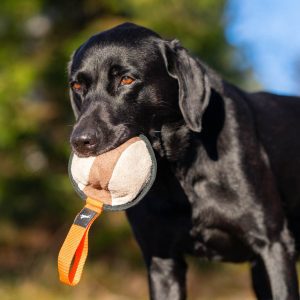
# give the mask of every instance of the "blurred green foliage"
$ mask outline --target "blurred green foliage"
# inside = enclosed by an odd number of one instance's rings
[[[33,255],[50,248],[53,242],[55,254],[75,214],[83,204],[73,190],[67,176],[67,165],[70,151],[69,137],[74,121],[69,102],[66,68],[70,56],[75,49],[91,35],[126,21],[131,21],[151,28],[166,38],[178,38],[184,46],[200,57],[229,80],[241,83],[247,76],[238,69],[234,62],[233,55],[234,51],[227,43],[224,36],[224,26],[223,13],[225,0],[172,0],[168,1],[156,0],[27,0],[2,0],[0,8],[0,158],[1,165],[0,184],[1,233],[0,238],[0,267],[17,268],[22,261],[18,255]],[[111,257],[120,256],[135,261],[138,252],[123,214],[118,213],[108,217],[103,217],[98,230],[97,238],[93,239],[91,249],[95,248],[102,255],[106,254]]]

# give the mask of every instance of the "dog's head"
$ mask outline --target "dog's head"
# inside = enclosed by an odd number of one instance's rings
[[[126,23],[112,29],[93,36],[74,53],[69,68],[70,93],[72,106],[77,120],[71,136],[71,143],[74,151],[80,156],[97,155],[110,150],[116,147],[130,138],[141,133],[148,135],[151,130],[159,129],[163,123],[183,119],[190,129],[197,132],[201,131],[201,116],[209,100],[210,90],[208,79],[201,65],[187,53],[185,49],[176,41],[165,41],[152,31],[130,23]]]

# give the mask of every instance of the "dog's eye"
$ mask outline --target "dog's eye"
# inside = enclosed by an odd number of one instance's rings
[[[128,76],[125,76],[121,78],[120,84],[123,85],[128,85],[132,84],[135,80],[132,78]]]
[[[83,88],[83,85],[81,83],[77,82],[72,82],[71,84],[71,88],[76,92],[81,92]]]

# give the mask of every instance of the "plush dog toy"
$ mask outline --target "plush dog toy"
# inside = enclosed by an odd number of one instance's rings
[[[144,197],[151,187],[155,179],[156,173],[156,161],[154,153],[149,141],[145,136],[141,135],[138,137],[133,137],[118,147],[110,151],[95,157],[86,157],[82,158],[73,153],[70,158],[69,165],[69,176],[75,189],[82,199],[86,200],[86,204],[76,217],[63,245],[58,256],[58,263],[59,277],[62,282],[71,285],[75,285],[79,282],[88,251],[88,234],[90,227],[95,219],[99,216],[102,210],[123,210],[135,205]]]
[[[136,204],[147,192],[153,183],[156,173],[156,160],[151,146],[146,137],[141,135],[140,137],[133,137],[118,147],[110,151],[95,157],[80,158],[75,153],[71,157],[69,167],[69,176],[74,187],[83,200],[88,197],[99,201],[104,204],[104,210],[122,210]]]

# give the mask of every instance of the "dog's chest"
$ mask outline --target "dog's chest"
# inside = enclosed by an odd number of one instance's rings
[[[191,207],[192,228],[190,232],[193,242],[193,254],[213,260],[232,261],[245,261],[252,255],[244,242],[245,238],[244,233],[245,227],[249,226],[252,222],[252,217],[245,211],[245,207],[241,208],[241,200],[238,190],[228,180],[228,174],[219,174],[218,178],[210,177],[193,173],[181,178],[181,184],[189,200]]]

